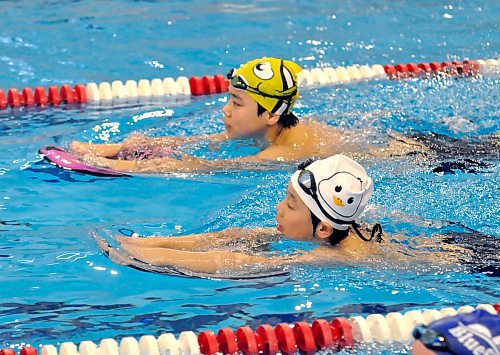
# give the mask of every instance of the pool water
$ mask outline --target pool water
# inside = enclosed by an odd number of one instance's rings
[[[227,227],[274,226],[275,205],[282,199],[291,167],[269,171],[244,171],[190,176],[183,174],[125,178],[101,178],[63,171],[43,162],[37,154],[39,147],[56,144],[64,146],[74,139],[99,142],[118,141],[137,130],[151,135],[192,135],[222,131],[221,109],[227,100],[223,94],[184,101],[120,107],[67,106],[0,110],[0,347],[102,339],[207,329],[285,322],[427,308],[498,302],[499,292],[500,207],[498,146],[492,145],[490,154],[468,157],[482,162],[471,172],[455,169],[455,173],[439,174],[431,171],[450,156],[425,162],[414,158],[383,160],[368,158],[361,160],[375,181],[375,192],[363,219],[370,222],[380,221],[387,232],[405,234],[409,247],[438,233],[458,235],[453,242],[475,253],[466,264],[434,268],[417,262],[407,265],[384,263],[354,265],[335,260],[330,267],[293,266],[288,275],[244,281],[185,278],[147,273],[116,265],[102,255],[90,235],[92,230],[132,228],[146,234],[171,235],[220,230]],[[294,60],[305,68],[358,64],[377,64],[498,57],[499,38],[495,33],[500,7],[495,1],[449,3],[400,1],[396,3],[352,1],[215,2],[95,1],[78,2],[46,1],[3,2],[0,11],[0,89],[148,78],[218,74],[257,56],[272,55]],[[389,129],[406,134],[440,134],[461,140],[499,133],[499,78],[493,76],[476,78],[364,82],[303,90],[295,112],[300,116],[310,116],[344,130],[359,132],[360,141],[386,141]],[[212,158],[223,152],[224,158],[254,152],[244,141],[224,147],[203,146],[192,152]]]

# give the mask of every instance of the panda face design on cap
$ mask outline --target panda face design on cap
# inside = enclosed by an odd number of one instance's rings
[[[366,191],[363,187],[363,181],[358,177],[348,172],[338,172],[331,176],[330,178],[321,180],[318,184],[318,194],[323,203],[332,211],[339,216],[345,218],[350,218],[356,214],[360,206],[363,196]]]

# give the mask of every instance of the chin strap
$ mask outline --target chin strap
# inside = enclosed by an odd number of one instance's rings
[[[352,225],[352,226],[358,237],[364,241],[368,242],[372,240],[375,236],[375,241],[379,243],[383,241],[383,231],[381,225],[378,223],[375,224],[372,229],[370,238],[369,239],[364,236],[359,230],[358,227],[361,226],[354,221],[353,220]]]

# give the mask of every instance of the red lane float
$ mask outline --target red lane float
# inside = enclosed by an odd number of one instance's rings
[[[19,94],[16,89],[12,88],[10,90],[9,88],[7,100],[10,107],[15,108],[21,106],[21,98]]]
[[[21,350],[20,355],[37,355],[37,350],[35,348],[31,347],[23,347]]]
[[[256,337],[253,331],[250,327],[239,327],[236,333],[237,343],[239,350],[243,352],[243,354],[250,355],[255,355],[259,354],[259,351]]]
[[[430,64],[428,63],[419,63],[417,66],[422,70],[426,72],[430,72],[431,70]]]
[[[35,103],[33,92],[34,91],[30,88],[24,88],[22,92],[22,98],[25,106],[33,106]]]
[[[87,98],[85,86],[80,84],[76,84],[74,87],[74,97],[77,103],[85,103],[87,102]]]
[[[61,102],[57,86],[50,86],[48,90],[48,101],[51,105],[55,106],[58,106],[60,103]]]
[[[8,104],[8,102],[5,96],[5,94],[3,90],[0,90],[0,110],[7,108]]]
[[[219,74],[218,74],[214,76],[214,81],[216,88],[216,92],[219,93],[223,93],[227,91],[228,90],[229,82],[223,75]]]
[[[205,355],[209,355],[214,354],[220,352],[219,345],[217,338],[213,332],[211,331],[202,331],[198,336],[198,341],[200,348],[200,352]]]
[[[330,324],[331,330],[332,328],[333,338],[334,342],[336,342],[340,348],[349,347],[354,347],[354,341],[351,327],[348,322],[346,318],[340,317],[332,320]]]
[[[273,355],[279,353],[278,340],[272,326],[267,324],[257,326],[256,335],[258,346],[259,351],[265,354]]]
[[[331,330],[330,325],[327,321],[323,319],[318,319],[320,320],[315,320],[312,324],[312,329],[314,340],[318,348],[321,349],[326,348],[330,346],[334,343],[333,335]]]
[[[296,322],[293,329],[294,335],[296,342],[296,344],[302,354],[311,354],[315,353],[318,349],[316,345],[313,333],[311,327],[305,322]]]
[[[229,328],[224,328],[220,329],[217,335],[217,340],[219,344],[220,351],[225,354],[234,354],[238,352],[238,346],[237,344],[235,335],[233,331]]]
[[[391,65],[384,65],[383,67],[385,72],[388,76],[390,78],[394,78],[397,72],[397,71],[395,67]]]
[[[284,323],[280,323],[275,327],[275,331],[277,338],[278,342],[278,346],[282,354],[296,354],[296,342],[293,330],[288,324]]]
[[[46,106],[48,102],[48,101],[47,97],[45,93],[45,89],[42,87],[36,87],[35,90],[35,103],[41,106]]]
[[[70,104],[74,103],[75,99],[74,98],[73,92],[70,86],[66,84],[63,84],[60,90],[60,97],[61,101],[65,103]]]
[[[204,89],[202,81],[202,79],[198,77],[191,77],[189,80],[190,90],[191,88],[191,94],[194,96],[199,96],[204,95]]]
[[[211,95],[217,93],[216,86],[213,77],[209,76],[206,76],[202,77],[202,85],[203,87],[204,95]]]

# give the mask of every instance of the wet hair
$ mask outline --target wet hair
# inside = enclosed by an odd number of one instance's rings
[[[304,161],[300,162],[298,165],[297,170],[303,170],[315,161],[317,159],[311,158],[309,158]]]
[[[338,244],[348,236],[350,228],[346,229],[348,230],[340,230],[334,229],[328,238],[330,245],[334,246]],[[311,216],[311,220],[313,227],[313,235],[315,234],[317,227],[318,226],[320,222],[319,218],[312,213],[312,211],[310,211]]]
[[[297,125],[299,121],[299,120],[292,112],[280,115],[280,117],[278,123],[279,123],[285,128],[289,128]],[[257,104],[257,112],[258,116],[262,115],[263,113],[267,111],[267,110],[258,103]]]

